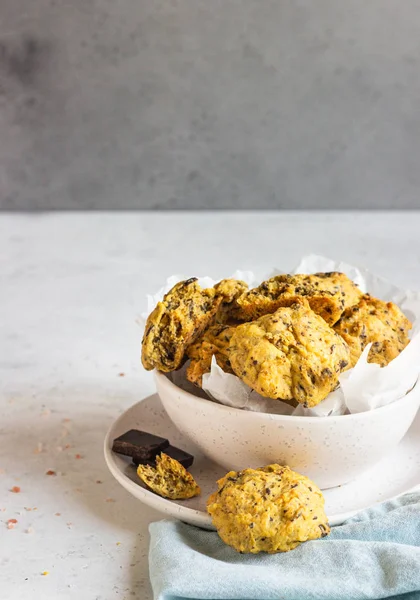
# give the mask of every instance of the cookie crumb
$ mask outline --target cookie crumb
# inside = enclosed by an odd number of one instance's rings
[[[10,529],[14,529],[16,525],[19,522],[16,519],[12,518],[7,521],[7,528]]]
[[[55,471],[50,469],[50,471],[49,469],[46,473],[46,475],[51,476],[55,476],[58,474]]]

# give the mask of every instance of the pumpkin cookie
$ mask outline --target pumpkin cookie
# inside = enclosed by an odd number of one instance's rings
[[[223,280],[213,288],[203,289],[197,284],[197,278],[192,278],[176,284],[157,305],[147,319],[142,344],[142,364],[148,371],[156,368],[164,372],[169,372],[177,369],[183,364],[186,348],[196,340],[207,327],[214,322],[216,315],[219,310],[223,313],[224,307],[234,300],[237,294],[241,294],[246,284],[235,280]]]
[[[243,553],[257,553],[262,551],[270,553],[290,551],[303,542],[326,536],[331,531],[324,510],[324,498],[317,486],[309,479],[293,471],[288,467],[273,464],[259,469],[248,469],[238,472],[232,471],[218,481],[218,491],[210,496],[207,503],[207,509],[222,540],[236,550]]]
[[[354,366],[368,343],[373,343],[368,356],[368,361],[384,366],[394,359],[406,346],[409,342],[408,333],[412,326],[411,322],[404,315],[397,305],[391,302],[385,302],[365,294],[356,305],[346,310],[338,322],[334,325],[334,329],[348,344],[350,351],[350,364]]]
[[[323,400],[337,386],[339,373],[348,367],[350,358],[349,349],[343,339],[327,325],[323,319],[312,311],[306,301],[301,300],[290,307],[280,308],[273,314],[264,316],[255,321],[237,326],[234,331],[229,344],[229,357],[233,372],[248,385],[263,396],[274,399],[295,400],[308,407],[313,407]]]
[[[186,374],[188,380],[200,387],[202,383],[202,377],[205,373],[209,373],[211,369],[211,361],[214,354],[218,365],[222,368],[224,372],[233,373],[230,363],[228,351],[229,347],[229,343],[234,331],[235,327],[221,324],[215,324],[205,331],[203,335],[193,344],[188,347],[187,354],[191,361],[187,369]]]
[[[242,297],[248,290],[248,285],[244,282],[240,280],[230,279],[224,279],[214,286],[217,294],[223,296],[223,301],[218,309],[215,320],[217,323],[228,324],[237,323],[234,314],[238,306],[238,299]]]
[[[279,307],[289,306],[299,298],[305,298],[314,312],[323,317],[326,322],[331,325],[337,321],[346,308],[358,302],[362,294],[355,284],[343,273],[333,272],[329,273],[319,273],[312,275],[278,275],[264,282],[259,286],[240,296],[237,300],[237,308],[232,311],[238,320],[249,321],[267,314],[275,312]]]
[[[201,490],[191,474],[176,460],[163,453],[156,457],[156,469],[149,465],[140,464],[137,469],[137,473],[141,480],[153,491],[160,496],[174,500],[191,498],[200,494]]]
[[[214,288],[217,294],[222,296],[224,302],[229,304],[235,300],[248,290],[248,285],[241,280],[231,279],[224,279],[215,285]]]

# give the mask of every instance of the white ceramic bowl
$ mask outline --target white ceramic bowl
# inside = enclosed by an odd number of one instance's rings
[[[228,470],[238,470],[249,467],[257,467],[272,463],[284,464],[312,479],[320,488],[325,489],[346,483],[356,478],[394,449],[404,436],[414,419],[420,404],[420,388],[419,384],[403,398],[387,406],[371,411],[356,414],[328,417],[304,417],[259,413],[231,408],[196,396],[181,389],[174,384],[163,374],[156,372],[155,377],[158,392],[167,413],[177,428],[200,448],[204,454]]]

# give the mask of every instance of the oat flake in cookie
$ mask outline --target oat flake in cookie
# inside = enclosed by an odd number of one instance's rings
[[[326,536],[330,531],[324,508],[324,498],[318,487],[309,479],[293,471],[288,467],[273,464],[259,469],[248,469],[238,472],[232,471],[218,481],[218,490],[208,498],[207,509],[222,541],[242,553],[252,553],[265,552],[272,553],[289,551],[297,547],[300,543]]]

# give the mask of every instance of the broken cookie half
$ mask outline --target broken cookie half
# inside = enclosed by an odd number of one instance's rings
[[[192,278],[176,284],[157,305],[147,319],[142,344],[142,364],[148,371],[156,368],[164,372],[169,372],[180,368],[185,360],[185,351],[217,318],[223,319],[228,306],[233,302],[237,295],[242,294],[247,287],[244,282],[233,280],[223,280],[213,288],[202,289],[199,285],[197,278]]]
[[[156,457],[156,468],[149,465],[140,464],[137,469],[137,473],[141,480],[154,492],[162,497],[174,500],[187,499],[191,498],[200,494],[201,490],[191,474],[176,460],[163,453]]]

